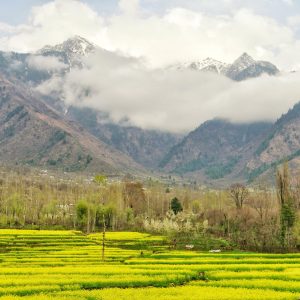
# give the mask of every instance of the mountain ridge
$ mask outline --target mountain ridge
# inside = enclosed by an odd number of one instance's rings
[[[94,170],[117,173],[121,171],[125,173],[129,171],[144,172],[143,168],[125,155],[100,141],[88,133],[84,128],[80,128],[76,123],[64,120],[60,114],[43,102],[38,99],[38,95],[27,89],[17,80],[10,80],[0,74],[0,113],[1,117],[0,128],[0,157],[2,161],[12,161],[23,164],[53,168],[62,168],[63,170],[74,171]]]
[[[91,164],[102,165],[105,172],[158,172],[176,174],[183,176],[196,176],[204,181],[218,182],[222,180],[245,180],[259,176],[284,159],[288,159],[295,165],[300,165],[297,158],[300,144],[297,134],[300,129],[300,110],[297,105],[275,123],[260,122],[248,124],[234,123],[227,120],[217,119],[207,121],[185,136],[113,123],[103,112],[91,109],[68,106],[56,95],[43,98],[34,91],[34,87],[54,76],[60,76],[74,67],[82,68],[85,57],[94,52],[97,47],[83,38],[77,36],[69,39],[58,45],[44,47],[35,54],[4,53],[0,51],[0,71],[1,119],[6,120],[0,129],[0,158],[10,160],[15,157],[25,164],[33,159],[35,165],[68,168],[74,170],[93,170]],[[183,63],[178,70],[191,69],[195,71],[213,72],[230,78],[237,81],[245,80],[266,74],[274,76],[279,73],[277,67],[268,62],[254,60],[248,53],[244,53],[231,64],[226,64],[208,57],[201,62]],[[27,61],[31,56],[36,57],[55,58],[66,66],[60,70],[33,69]],[[17,87],[10,97],[12,103],[9,109],[6,99],[10,84]],[[45,152],[42,144],[33,139],[35,130],[45,146],[57,141]],[[4,154],[10,150],[4,146],[5,143],[12,148],[21,150],[13,155]],[[13,137],[28,139],[28,147]],[[64,156],[68,151],[77,154],[68,159]],[[45,153],[39,159],[38,150]],[[45,137],[41,133],[41,129],[45,131]],[[27,99],[18,102],[22,97]],[[34,144],[36,149],[30,148]],[[88,166],[84,166],[88,160]],[[28,115],[31,119],[27,121]]]
[[[216,119],[207,121],[191,132],[177,145],[173,147],[171,151],[166,156],[160,165],[166,172],[185,173],[189,173],[198,172],[203,177],[207,177],[211,179],[220,179],[233,172],[235,167],[249,152],[248,148],[252,141],[256,139],[272,126],[271,123],[260,122],[248,124],[236,124],[224,119]]]
[[[211,72],[215,73],[219,75],[223,75],[235,81],[239,81],[261,76],[263,74],[267,74],[271,76],[278,75],[279,71],[277,67],[271,63],[266,61],[254,60],[248,53],[244,53],[231,64],[228,64],[211,58],[207,58],[201,61],[197,61],[181,63],[173,65],[168,67],[168,69],[175,70],[184,70],[188,69],[196,71],[207,72]]]
[[[79,36],[74,36],[59,44],[53,46],[47,45],[35,53],[36,55],[51,56],[59,57],[63,62],[67,64],[70,68],[76,66],[82,66],[82,61],[81,63],[82,58],[87,56],[95,51],[98,47],[87,40]]]

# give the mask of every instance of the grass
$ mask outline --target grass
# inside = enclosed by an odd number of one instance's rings
[[[101,259],[101,254],[102,234],[92,234],[87,236],[77,231],[0,230],[0,300],[38,299],[45,300],[76,299],[80,300],[133,299],[165,300],[192,299],[229,299],[299,299],[300,293],[300,254],[266,254],[231,252],[213,253],[203,252],[170,250],[164,237],[134,232],[117,232],[107,233],[105,261]]]

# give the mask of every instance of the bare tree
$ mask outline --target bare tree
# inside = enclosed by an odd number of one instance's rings
[[[234,201],[237,209],[241,209],[242,208],[245,201],[248,197],[249,195],[249,191],[245,185],[238,183],[231,185],[229,191],[230,196]]]

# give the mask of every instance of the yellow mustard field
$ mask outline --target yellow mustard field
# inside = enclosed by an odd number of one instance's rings
[[[0,300],[23,299],[38,299],[43,300],[58,299],[98,300],[117,299],[147,299],[151,300],[204,299],[208,300],[223,299],[300,299],[300,254],[263,254],[236,252],[213,253],[190,251],[181,251],[170,249],[164,237],[134,232],[114,232],[106,234],[106,243],[104,261],[102,259],[102,234],[85,235],[78,231],[54,231],[8,230],[2,229],[0,233]]]

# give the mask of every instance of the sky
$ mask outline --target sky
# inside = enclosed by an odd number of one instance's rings
[[[82,35],[101,47],[110,50],[123,52],[130,55],[144,57],[154,66],[166,65],[177,61],[203,59],[209,56],[230,63],[241,53],[247,52],[259,59],[271,60],[282,69],[292,69],[300,66],[300,0],[153,0],[25,0],[0,0],[0,49],[24,52],[35,51],[47,44],[59,43],[73,35]]]
[[[217,0],[213,1],[209,0],[142,0],[140,2],[143,9],[149,11],[149,12],[162,13],[173,7],[183,7],[194,10],[202,10],[208,13],[228,13],[233,9],[244,8],[248,8],[253,10],[257,13],[275,18],[279,21],[284,23],[287,18],[292,15],[297,15],[300,9],[300,1],[296,0],[229,0],[221,1]],[[9,0],[11,1],[0,0],[0,21],[16,25],[26,22],[27,19],[33,6],[38,6],[49,2],[49,0]],[[101,15],[105,15],[115,13],[118,9],[118,0],[85,0],[84,2],[97,11]]]
[[[37,88],[42,93],[60,93],[67,104],[93,107],[109,113],[112,119],[117,122],[127,119],[133,124],[145,128],[162,129],[177,132],[189,131],[208,119],[219,117],[227,118],[235,122],[274,121],[300,100],[299,72],[291,73],[300,70],[300,0],[128,0],[0,0],[0,50],[33,53],[47,44],[56,45],[75,35],[82,36],[99,47],[99,51],[86,60],[86,68],[73,70],[62,78],[54,77]],[[197,61],[210,57],[230,64],[244,52],[249,53],[254,59],[271,61],[282,71],[279,76],[274,77],[264,76],[244,82],[234,82],[223,76],[191,72],[163,71],[170,65],[183,62]],[[46,67],[52,70],[57,70],[64,67],[62,62],[41,57],[31,57],[27,62],[40,69]],[[84,93],[88,89],[91,93]]]

